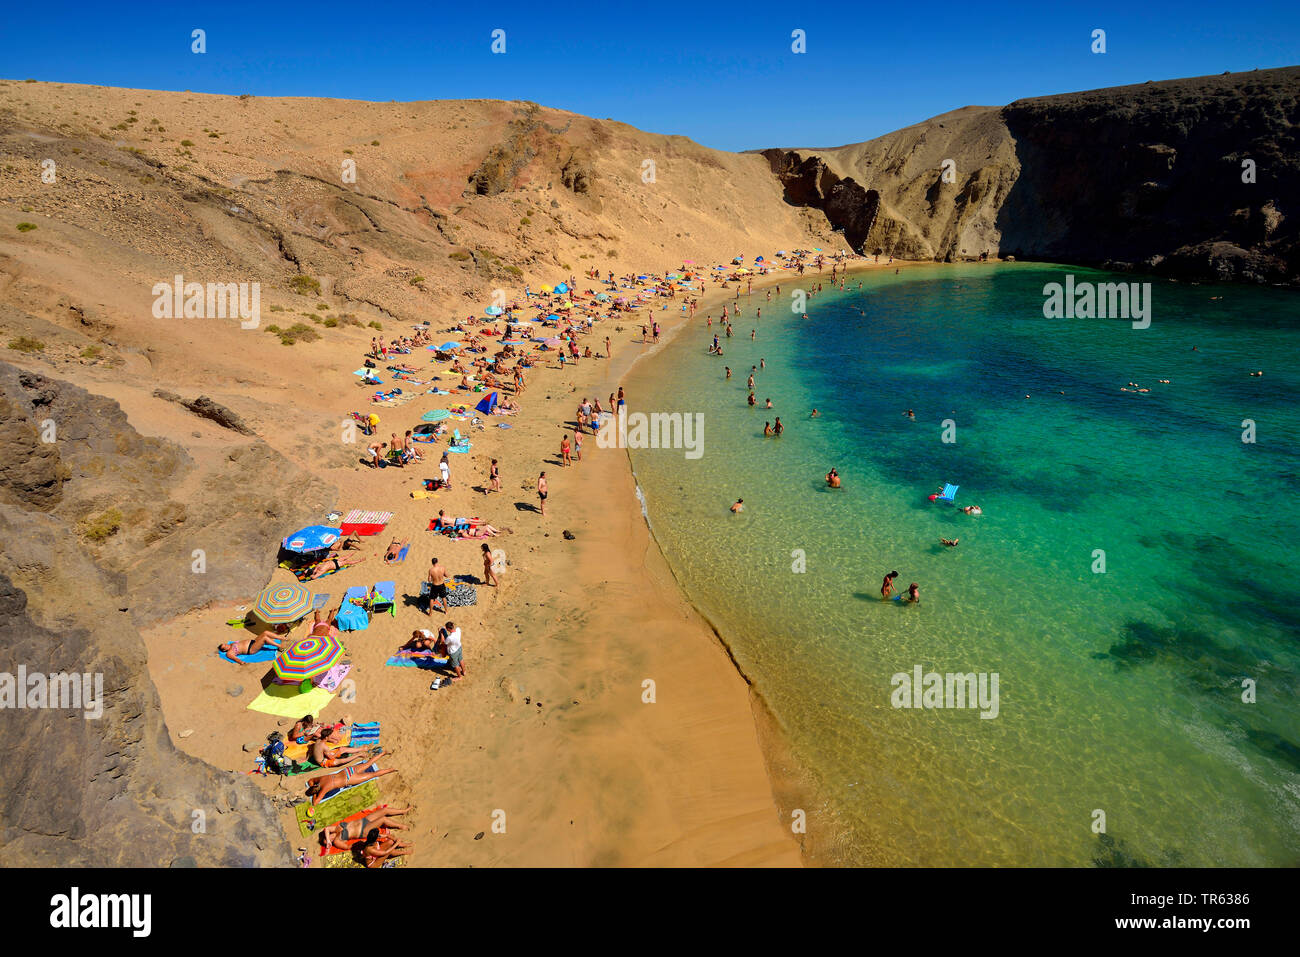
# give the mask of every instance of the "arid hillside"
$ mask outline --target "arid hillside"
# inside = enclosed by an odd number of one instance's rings
[[[966,107],[866,142],[830,149],[767,150],[763,153],[783,182],[791,203],[824,210],[857,250],[950,261],[993,255],[1150,269],[1167,275],[1296,284],[1300,273],[1300,66],[1279,69],[1175,80],[1016,101],[1005,107]]]

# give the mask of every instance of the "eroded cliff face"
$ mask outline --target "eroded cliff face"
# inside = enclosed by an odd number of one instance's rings
[[[116,402],[59,380],[0,363],[0,462],[21,463],[0,473],[0,673],[102,675],[102,711],[82,700],[78,708],[17,708],[5,703],[5,760],[0,763],[0,865],[163,866],[176,862],[230,866],[286,865],[292,856],[269,802],[246,776],[221,771],[176,750],[169,737],[137,627],[211,601],[249,594],[265,584],[273,558],[267,554],[261,521],[307,521],[327,492],[259,441],[234,450],[214,466],[199,466],[178,445],[136,433]],[[187,506],[176,499],[181,483],[194,479],[206,490]],[[195,547],[206,549],[206,569],[196,575],[192,555]],[[244,461],[245,454],[272,468],[271,479]]]
[[[1281,69],[1170,81],[1018,101],[1005,107],[968,107],[864,143],[824,150],[764,150],[791,203],[820,209],[859,252],[951,261],[976,258],[982,253],[1150,270],[1167,275],[1300,284],[1300,66]]]

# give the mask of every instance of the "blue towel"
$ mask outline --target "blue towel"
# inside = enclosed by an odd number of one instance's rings
[[[253,655],[237,655],[238,660],[242,662],[251,664],[264,663],[273,661],[280,650],[268,645]],[[215,653],[220,657],[232,663],[236,662],[227,654],[219,651]]]

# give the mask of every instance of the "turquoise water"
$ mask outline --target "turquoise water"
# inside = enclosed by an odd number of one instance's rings
[[[1300,539],[1300,298],[1283,290],[1154,282],[1151,328],[1115,320],[1042,318],[1043,285],[1064,280],[1063,268],[1025,265],[916,268],[903,275],[853,277],[850,290],[815,296],[805,319],[788,312],[789,293],[745,297],[723,359],[706,354],[711,335],[702,315],[628,382],[630,410],[704,413],[704,455],[694,462],[673,449],[630,452],[654,532],[692,601],[714,622],[819,787],[809,826],[832,828],[843,861],[908,865],[1296,865],[1300,860],[1300,588],[1292,549]],[[891,706],[891,676],[923,671],[999,674],[999,713],[991,720],[970,709],[899,709]],[[922,588],[916,607],[879,601],[880,578],[892,568]],[[945,481],[961,485],[957,503],[982,506],[980,518],[926,500]],[[762,357],[755,408],[747,407],[745,378]],[[1139,279],[1070,268],[1077,282]],[[783,438],[763,439],[763,423],[779,414],[787,428]],[[837,466],[844,488],[828,490],[822,476]],[[1242,442],[1243,419],[1255,421],[1256,442]],[[1242,702],[1245,679],[1256,682],[1256,703]],[[1105,814],[1105,838],[1093,832],[1098,810]],[[945,419],[955,425],[955,442],[943,442]],[[1132,380],[1150,393],[1119,391]],[[738,496],[747,511],[727,513]]]

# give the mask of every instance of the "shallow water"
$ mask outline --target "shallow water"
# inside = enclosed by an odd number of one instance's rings
[[[1063,281],[1066,268],[1022,265],[919,268],[860,280],[866,287],[812,297],[806,319],[789,312],[789,292],[745,296],[723,359],[706,354],[712,330],[700,316],[628,383],[630,410],[704,413],[703,456],[691,461],[678,449],[634,449],[630,454],[656,536],[690,597],[717,627],[835,809],[852,861],[920,865],[1292,865],[1300,863],[1300,593],[1291,546],[1300,539],[1300,298],[1283,290],[1153,282],[1153,324],[1143,331],[1122,320],[1042,318],[1044,283]],[[891,677],[923,671],[998,674],[998,717],[983,720],[978,709],[904,709],[891,706]],[[916,607],[878,600],[881,577],[893,568],[922,587]],[[983,506],[981,518],[926,500],[946,480],[960,485],[957,503]],[[762,357],[755,408],[747,407],[745,378]],[[1142,281],[1075,267],[1076,281]],[[762,439],[763,423],[779,414],[787,428],[781,439]],[[843,489],[827,490],[822,477],[834,465],[843,475]],[[1257,682],[1257,703],[1242,702],[1245,679]],[[1245,418],[1256,423],[1256,442],[1241,441]],[[726,510],[739,496],[748,508],[738,516]],[[1150,393],[1119,391],[1132,380]],[[1104,811],[1106,839],[1093,832]]]

